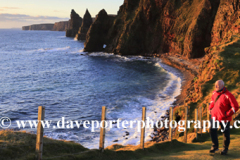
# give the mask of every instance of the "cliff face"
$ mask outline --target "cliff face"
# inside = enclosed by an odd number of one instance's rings
[[[213,25],[212,36],[212,42],[211,46],[217,45],[220,43],[227,41],[229,41],[232,35],[236,33],[240,33],[240,9],[240,5],[239,0],[226,0],[224,1],[222,0],[219,6],[219,8],[217,14],[215,18],[215,21]]]
[[[80,25],[81,27],[82,22],[82,18],[73,10],[72,9],[70,17],[72,18],[69,20],[70,25],[69,23],[69,29],[66,30],[66,36],[69,37],[75,37],[75,36],[78,32]]]
[[[54,25],[52,30],[55,31],[66,31],[69,27],[69,21],[59,21],[61,22],[56,22]]]
[[[93,21],[91,16],[88,10],[87,9],[83,19],[81,27],[79,29],[78,33],[77,33],[75,38],[79,40],[86,40],[86,35]]]
[[[106,44],[107,46],[104,51],[119,54],[128,55],[151,54],[156,53],[171,52],[181,54],[190,58],[202,57],[205,53],[203,48],[210,46],[211,40],[211,33],[214,20],[219,6],[220,0],[125,0],[123,5],[121,6],[117,16],[107,32]],[[91,32],[88,32],[88,40],[85,45],[86,46],[91,45],[87,43],[91,43]],[[85,51],[96,51],[94,48],[90,49],[85,47]],[[93,23],[102,23],[103,26],[105,22],[96,22]],[[102,33],[100,31],[96,33]]]
[[[52,30],[54,25],[55,24],[35,24],[37,25],[24,26],[23,25],[22,30]]]
[[[217,79],[222,79],[226,82],[225,84],[234,86],[232,88],[236,87],[236,84],[239,78],[231,78],[231,76],[239,76],[239,72],[237,63],[238,59],[237,54],[238,50],[235,48],[239,48],[239,43],[233,42],[235,38],[239,37],[240,29],[240,5],[239,0],[222,0],[219,5],[219,7],[215,19],[212,30],[211,41],[211,46],[205,49],[207,53],[203,62],[200,66],[200,69],[198,79],[191,85],[192,87],[193,93],[197,93],[195,96],[190,94],[188,95],[192,97],[191,101],[197,101],[207,95],[204,91],[209,89],[206,84],[212,83],[211,86]],[[233,45],[230,47],[227,45]],[[233,62],[235,58],[236,62]],[[212,96],[210,95],[208,98]]]
[[[30,26],[24,26],[23,25],[22,30],[29,30]]]

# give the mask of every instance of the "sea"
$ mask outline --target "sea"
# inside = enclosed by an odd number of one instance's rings
[[[55,126],[64,117],[66,121],[101,121],[101,116],[102,106],[106,106],[106,120],[133,121],[140,121],[142,116],[142,107],[146,107],[146,116],[155,122],[159,120],[172,105],[176,98],[181,93],[182,73],[178,70],[162,63],[160,58],[148,58],[140,56],[123,56],[100,52],[89,53],[83,52],[84,46],[84,42],[65,37],[65,32],[51,31],[25,31],[13,29],[0,29],[0,117],[7,117],[12,120],[9,129],[16,130],[22,130],[36,134],[36,128],[31,128],[28,124],[24,128],[19,128],[17,122],[31,120],[37,120],[38,114],[38,106],[45,106],[45,120],[50,120]],[[99,128],[92,130],[93,124],[89,123],[88,128],[83,126],[71,128],[44,128],[44,135],[50,138],[56,139],[73,141],[91,149],[99,147]],[[106,128],[105,139],[105,147],[109,146],[115,143],[123,145],[131,144],[136,145],[140,143],[140,134],[137,127],[118,127],[117,124],[112,124],[112,128]],[[145,141],[151,140],[150,135],[154,129],[146,128],[145,135]]]

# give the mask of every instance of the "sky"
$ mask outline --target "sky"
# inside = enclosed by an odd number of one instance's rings
[[[65,21],[70,19],[70,14],[72,9],[74,9],[82,18],[87,8],[92,16],[95,17],[101,9],[105,9],[108,14],[117,14],[119,7],[123,4],[124,0],[0,0],[0,28],[20,28],[23,26],[34,24],[49,23],[54,23],[60,21]]]

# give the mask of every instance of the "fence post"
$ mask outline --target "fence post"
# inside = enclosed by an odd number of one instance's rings
[[[174,108],[170,107],[170,111],[169,120],[169,141],[172,141],[172,129],[170,125],[171,121],[172,123],[173,117],[173,109]]]
[[[140,145],[141,149],[145,150],[144,149],[144,145],[145,131],[145,125],[142,123],[141,124],[141,134]],[[142,122],[144,122],[145,122],[146,118],[146,107],[142,107]]]
[[[36,145],[36,154],[37,160],[42,160],[43,144],[43,128],[41,122],[43,119],[44,121],[45,111],[45,107],[39,106],[38,109],[38,125],[37,130]]]
[[[188,108],[186,105],[185,112],[185,129],[184,140],[186,144],[187,142],[187,122],[188,112]]]
[[[198,120],[198,109],[196,107],[195,112],[195,122],[199,121]],[[196,138],[197,140],[198,132],[198,128],[195,128]]]
[[[104,106],[103,105],[102,110],[101,123],[99,123],[103,126],[100,127],[100,138],[99,149],[102,153],[104,151],[104,147],[105,135],[105,127],[106,113],[106,107]]]
[[[199,110],[199,115],[200,117],[199,118],[201,126],[200,124],[201,127],[200,130],[201,137],[202,135],[202,123],[203,125],[202,120],[202,107],[200,107]]]

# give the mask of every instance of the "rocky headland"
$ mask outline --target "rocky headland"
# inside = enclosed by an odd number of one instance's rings
[[[23,25],[22,30],[52,30],[54,25],[55,24],[36,24],[28,26],[24,26]]]
[[[59,22],[55,22],[53,27],[52,31],[66,31],[69,27],[69,21],[61,21]]]

